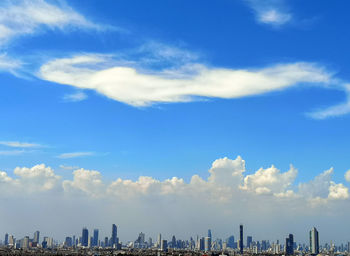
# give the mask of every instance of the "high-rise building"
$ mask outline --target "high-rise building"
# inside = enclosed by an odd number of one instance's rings
[[[118,245],[117,242],[118,244],[117,237],[117,227],[114,223],[112,226],[112,232],[111,241],[111,245],[109,246],[114,247]]]
[[[105,237],[104,245],[105,247],[109,247],[109,241],[108,237]]]
[[[211,238],[209,237],[205,237],[204,242],[204,250],[208,252],[209,251],[211,250]]]
[[[160,233],[158,234],[157,247],[160,248],[161,248],[161,241],[162,241],[161,237],[162,237]]]
[[[310,252],[313,254],[319,254],[319,235],[317,230],[314,226],[309,233],[310,237]]]
[[[177,248],[176,239],[175,235],[172,236],[171,247],[173,248]]]
[[[72,237],[66,237],[65,240],[64,245],[68,247],[69,247],[73,246],[73,242]]]
[[[227,238],[226,243],[227,241],[227,245],[228,247],[233,249],[234,247],[235,241],[234,236],[229,236],[231,237]]]
[[[12,234],[11,236],[10,234],[8,243],[10,246],[14,246],[15,244],[15,239]]]
[[[243,226],[241,223],[240,228],[240,234],[239,247],[240,253],[243,254]]]
[[[93,235],[93,239],[92,246],[94,247],[98,246],[98,241],[99,231],[98,229],[94,229]]]
[[[289,234],[289,235],[286,239],[285,251],[286,255],[293,255],[294,253],[294,239],[292,234]]]
[[[247,236],[247,248],[250,248],[252,243],[252,236]]]
[[[167,251],[167,240],[161,240],[161,251]]]
[[[21,248],[29,248],[29,236],[25,236],[22,241]]]
[[[212,238],[212,236],[211,229],[208,229],[208,236],[211,240]]]
[[[82,230],[82,238],[81,245],[87,247],[89,243],[89,237],[88,230],[85,226]]]
[[[40,233],[39,231],[36,231],[34,234],[33,242],[38,243],[39,243],[39,239]]]
[[[5,234],[4,245],[8,245],[9,244],[8,241],[8,237],[9,237],[8,233]]]

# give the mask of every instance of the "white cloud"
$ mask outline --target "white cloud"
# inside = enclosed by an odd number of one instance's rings
[[[73,158],[88,156],[90,156],[94,155],[94,152],[71,152],[67,153],[63,153],[57,156],[57,157],[62,159]]]
[[[329,188],[329,193],[328,198],[331,199],[337,200],[342,199],[347,199],[349,198],[349,194],[347,186],[346,188],[343,184],[336,184],[335,182],[331,182],[331,184]]]
[[[73,166],[63,165],[59,165],[59,169],[60,168],[64,170],[74,170],[81,169],[77,166]]]
[[[346,181],[350,182],[350,170],[348,170],[345,174],[345,176],[344,176],[346,180]]]
[[[277,194],[281,197],[285,191],[291,186],[295,179],[297,175],[297,171],[292,165],[288,172],[282,173],[275,166],[271,166],[270,168],[265,169],[261,168],[255,173],[251,175],[247,175],[244,179],[244,184],[242,187],[242,189],[260,194]]]
[[[83,92],[75,92],[77,93],[68,94],[64,95],[63,100],[69,102],[77,102],[82,101],[88,98],[87,94],[86,94]]]
[[[26,151],[22,150],[2,150],[4,151],[0,151],[0,155],[5,156],[9,156],[20,155],[26,153]]]
[[[260,228],[265,237],[272,235],[274,239],[279,233],[275,230],[284,223],[284,228],[294,228],[298,226],[303,230],[312,217],[312,222],[321,225],[328,222],[323,220],[328,218],[329,214],[341,222],[347,218],[350,212],[348,188],[331,180],[332,169],[326,171],[307,184],[300,184],[299,189],[293,186],[297,172],[292,166],[288,172],[282,172],[273,166],[265,169],[261,168],[252,174],[246,175],[245,161],[240,157],[235,159],[221,158],[214,161],[209,171],[209,177],[204,179],[197,175],[193,175],[189,183],[178,177],[163,180],[142,176],[135,181],[119,178],[114,181],[105,180],[100,172],[95,170],[78,169],[73,172],[73,179],[64,180],[55,174],[53,169],[42,164],[30,168],[18,167],[14,170],[15,178],[10,177],[6,172],[0,171],[0,197],[3,207],[1,214],[14,215],[17,204],[26,208],[26,218],[37,217],[43,225],[51,224],[49,231],[52,235],[57,230],[61,230],[61,238],[74,231],[69,228],[74,227],[78,230],[87,223],[109,227],[117,219],[119,225],[123,226],[123,240],[132,239],[137,231],[144,230],[155,233],[164,231],[165,232],[194,234],[203,231],[203,223],[216,228],[224,237],[232,232],[230,223],[246,222],[254,233]],[[0,223],[4,229],[10,228],[0,217]],[[291,226],[286,225],[286,220],[291,218],[295,220]],[[28,227],[28,222],[21,222],[21,229]],[[272,222],[275,229],[266,233]],[[55,213],[55,223],[49,222]],[[280,234],[285,235],[286,230],[282,229]],[[66,212],[75,212],[74,216]],[[145,223],[145,213],[147,213],[147,220]],[[63,229],[61,224],[66,222]]]
[[[81,15],[65,4],[55,5],[42,0],[20,0],[18,1],[3,1],[0,5],[0,42],[4,43],[7,42],[13,38],[18,36],[31,34],[35,33],[42,28],[55,29],[61,29],[69,27],[73,27],[93,29],[101,29],[101,27],[87,20]]]
[[[251,69],[239,70],[207,67],[199,64],[187,65],[170,73],[166,70],[157,72],[153,71],[141,72],[134,68],[125,66],[116,66],[109,56],[88,54],[69,58],[55,59],[41,66],[38,76],[42,79],[62,84],[70,85],[82,89],[92,89],[112,99],[135,106],[147,106],[155,103],[178,102],[192,101],[194,97],[238,98],[246,96],[255,95],[288,88],[302,83],[325,84],[331,82],[331,74],[321,67],[315,64],[302,62],[277,65],[260,69]]]
[[[286,1],[284,0],[263,0],[265,1],[257,0],[245,0],[245,1],[254,11],[256,15],[256,19],[259,23],[268,24],[275,26],[280,26],[285,24],[291,21],[293,16],[292,15],[288,10],[287,8]]]
[[[340,104],[323,109],[308,113],[309,116],[315,119],[325,119],[331,117],[335,117],[343,115],[350,113],[350,84],[346,84],[341,86],[341,89],[345,91],[347,95],[347,99],[345,103]]]
[[[4,145],[9,147],[24,148],[33,148],[42,147],[42,145],[34,143],[21,142],[17,141],[0,141],[0,145]]]

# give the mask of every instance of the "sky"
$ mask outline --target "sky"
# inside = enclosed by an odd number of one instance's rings
[[[214,237],[238,236],[238,227],[241,222],[254,240],[282,239],[289,233],[295,234],[295,241],[307,242],[309,230],[315,225],[320,232],[321,242],[345,242],[350,239],[348,231],[350,171],[349,153],[350,95],[348,14],[348,1],[303,0],[149,0],[87,0],[83,2],[76,0],[5,0],[0,2],[0,201],[4,208],[0,213],[1,231],[20,237],[37,230],[61,240],[68,235],[79,234],[82,227],[98,228],[109,236],[112,222],[118,224],[122,241],[135,240],[141,231],[154,238],[160,232],[170,239],[171,235],[186,239],[197,234],[205,236],[208,228],[212,229]]]

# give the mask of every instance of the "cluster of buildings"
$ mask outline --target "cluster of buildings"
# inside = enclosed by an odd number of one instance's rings
[[[345,245],[335,246],[333,243],[320,246],[319,241],[319,233],[315,227],[310,230],[309,235],[309,244],[296,244],[293,234],[289,234],[286,238],[284,244],[279,241],[271,242],[268,240],[254,241],[252,236],[247,236],[244,244],[244,232],[243,225],[239,225],[239,238],[236,242],[233,235],[224,240],[219,238],[214,239],[210,228],[206,237],[201,237],[197,235],[195,239],[191,237],[189,240],[177,240],[174,234],[169,240],[164,239],[160,233],[154,243],[151,237],[147,239],[145,233],[141,232],[135,241],[131,241],[123,244],[119,241],[117,225],[113,224],[112,229],[111,236],[100,239],[98,229],[94,229],[91,234],[85,226],[82,230],[81,236],[67,236],[62,244],[49,237],[44,237],[40,242],[40,232],[36,231],[32,238],[26,236],[21,239],[16,239],[11,235],[5,234],[5,238],[2,247],[18,249],[35,249],[33,248],[48,249],[60,248],[67,249],[103,249],[105,248],[115,250],[151,250],[161,252],[174,251],[178,251],[182,250],[196,252],[230,252],[234,254],[282,254],[288,256],[297,254],[304,255],[317,255],[321,253],[325,254],[350,252],[350,242]]]

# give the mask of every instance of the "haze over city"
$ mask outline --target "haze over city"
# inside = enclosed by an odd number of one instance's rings
[[[312,228],[318,228],[320,244],[346,244],[350,240],[349,205],[350,167],[349,154],[350,94],[348,12],[350,5],[347,1],[305,0],[124,0],[5,0],[0,2],[0,204],[0,241],[4,242],[3,235],[8,234],[20,239],[33,236],[34,231],[63,243],[67,236],[77,235],[78,242],[83,226],[90,230],[99,229],[100,238],[111,237],[111,224],[118,225],[118,236],[124,247],[141,233],[156,240],[159,233],[170,242],[172,236],[188,241],[198,235],[204,239],[210,228],[214,238],[238,237],[240,223],[254,240],[284,241],[291,233],[295,242],[308,245]],[[253,250],[253,246],[245,245],[247,250]],[[160,248],[160,243],[149,247]]]

